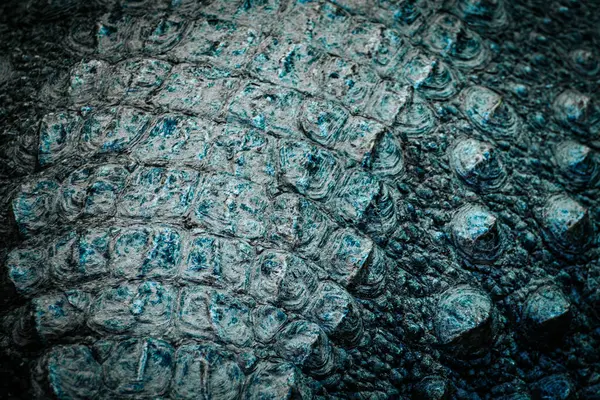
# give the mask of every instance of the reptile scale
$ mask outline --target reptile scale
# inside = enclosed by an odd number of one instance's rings
[[[257,399],[408,399],[599,400],[600,388],[600,2],[592,0],[4,0],[0,10],[0,399]]]

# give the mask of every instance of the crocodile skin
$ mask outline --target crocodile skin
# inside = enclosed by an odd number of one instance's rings
[[[0,397],[12,399],[600,399],[600,263],[597,232],[600,219],[600,3],[574,0],[129,0],[19,0],[0,4],[0,195],[1,243]]]

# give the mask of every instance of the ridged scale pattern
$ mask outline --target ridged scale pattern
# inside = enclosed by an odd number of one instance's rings
[[[10,380],[27,388],[27,398],[94,399],[130,398],[215,399],[405,398],[460,399],[596,398],[600,388],[598,309],[600,302],[597,226],[600,113],[598,106],[598,5],[572,1],[514,3],[500,0],[301,1],[93,0],[84,4],[73,0],[27,1],[1,6],[0,31],[6,38],[0,61],[0,95],[7,100],[0,110],[3,142],[1,156],[4,287],[7,296],[0,326],[3,364],[22,361]]]

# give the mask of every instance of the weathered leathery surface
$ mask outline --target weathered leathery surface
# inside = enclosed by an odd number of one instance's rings
[[[598,313],[600,269],[597,253],[599,116],[598,6],[592,2],[424,1],[252,1],[31,0],[2,5],[0,75],[2,134],[3,273],[2,364],[4,392],[8,398],[507,398],[594,398],[600,390]]]

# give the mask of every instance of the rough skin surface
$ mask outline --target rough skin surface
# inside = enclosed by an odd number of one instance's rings
[[[0,4],[0,164],[1,244],[0,397],[10,399],[600,399],[600,265],[598,249],[600,151],[600,3],[571,0],[334,0],[18,0]]]

